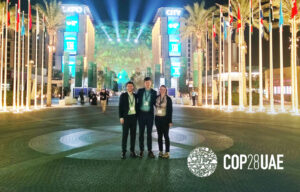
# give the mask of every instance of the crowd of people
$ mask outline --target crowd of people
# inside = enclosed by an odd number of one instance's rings
[[[110,94],[109,90],[105,89],[101,89],[101,90],[97,95],[97,92],[93,92],[91,89],[88,93],[88,99],[90,104],[93,105],[97,105],[98,103],[98,97],[100,98],[100,102],[103,114],[106,110],[106,107],[108,104],[110,96]],[[83,104],[85,103],[84,95],[84,91],[82,89],[79,93],[80,103]]]

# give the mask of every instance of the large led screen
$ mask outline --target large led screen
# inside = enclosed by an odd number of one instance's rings
[[[169,35],[169,56],[176,56],[180,57],[181,55],[181,47],[180,36],[178,35]]]
[[[75,32],[65,32],[64,35],[64,51],[69,53],[70,54],[76,54],[77,52],[77,33]]]
[[[172,57],[170,58],[171,62],[171,76],[174,77],[179,77],[180,75],[180,65],[181,67],[180,57]]]
[[[66,32],[79,32],[79,18],[77,14],[73,15],[70,15],[66,16]]]
[[[171,34],[180,34],[180,22],[179,17],[168,17],[168,32],[169,36]]]

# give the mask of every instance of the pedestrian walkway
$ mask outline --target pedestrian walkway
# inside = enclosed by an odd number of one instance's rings
[[[133,191],[137,189],[141,191],[193,191],[230,191],[258,191],[262,189],[266,191],[275,191],[289,189],[296,192],[299,187],[300,151],[298,150],[300,133],[300,121],[299,117],[283,114],[275,116],[262,113],[247,113],[235,111],[231,113],[225,113],[220,111],[193,107],[174,107],[173,121],[174,125],[170,130],[171,146],[171,159],[131,159],[121,160],[121,128],[118,117],[118,107],[110,106],[107,112],[103,114],[98,107],[85,107],[61,108],[49,108],[29,113],[11,115],[7,113],[0,114],[0,156],[0,191],[20,191],[25,192],[58,191]],[[224,154],[254,154],[284,154],[284,171],[275,172],[271,171],[226,171],[222,166]],[[205,146],[211,148],[217,155],[219,164],[215,172],[208,179],[202,179],[195,176],[190,172],[187,166],[187,157],[190,151],[199,146]],[[154,152],[157,156],[157,135],[154,128],[152,136]],[[264,185],[270,181],[273,185]]]

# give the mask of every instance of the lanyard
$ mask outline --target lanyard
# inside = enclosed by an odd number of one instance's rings
[[[160,101],[159,105],[161,108],[161,105],[164,101],[165,99],[165,95],[162,100],[160,95]]]
[[[150,97],[150,91],[148,92],[145,90],[144,96],[145,94],[145,100],[148,101]]]
[[[128,93],[129,98],[129,102],[130,106],[133,106],[135,99],[133,95],[132,96],[133,99],[131,101],[131,97]]]

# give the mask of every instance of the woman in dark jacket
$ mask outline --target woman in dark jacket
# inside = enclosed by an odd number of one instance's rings
[[[170,150],[169,129],[172,125],[172,113],[173,111],[172,106],[172,102],[171,98],[167,95],[167,90],[166,86],[162,85],[159,91],[160,93],[157,97],[155,107],[156,105],[155,116],[155,123],[157,130],[158,135],[159,153],[159,157],[164,158],[169,158],[170,156],[169,154]],[[163,153],[163,143],[162,138],[164,135],[166,148],[165,153]]]

